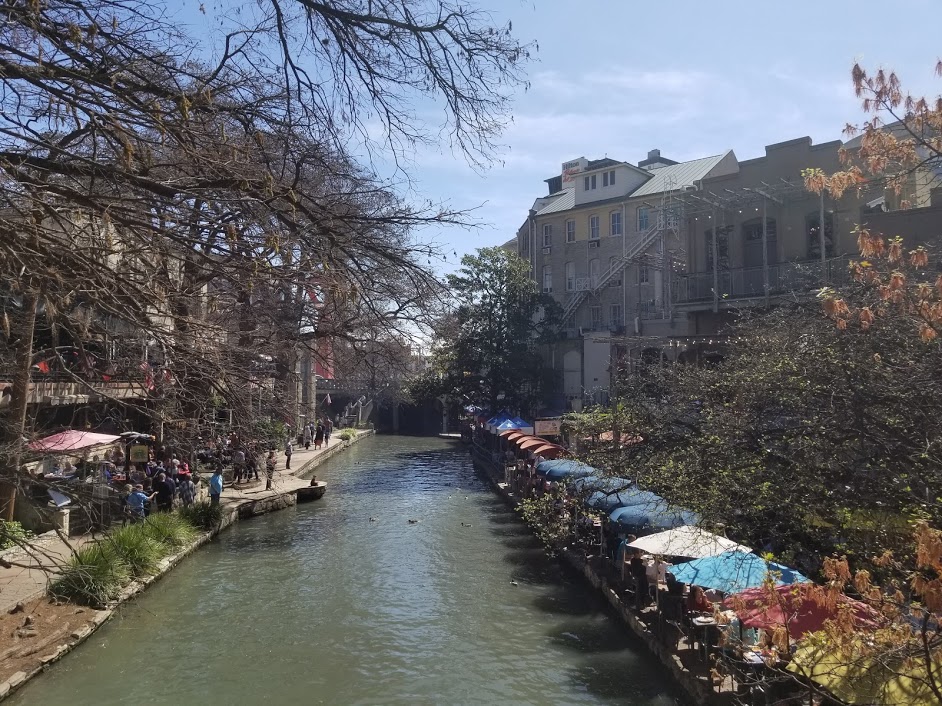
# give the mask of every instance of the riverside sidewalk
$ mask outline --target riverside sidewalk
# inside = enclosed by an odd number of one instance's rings
[[[0,567],[0,614],[8,612],[19,603],[28,603],[44,596],[49,581],[69,559],[74,551],[95,538],[94,534],[70,537],[67,543],[53,531],[39,537],[30,553],[22,549],[8,550],[0,556],[13,565],[8,568]],[[230,523],[243,506],[269,502],[273,504],[280,498],[310,485],[310,481],[298,477],[350,445],[373,433],[361,431],[353,442],[344,442],[335,436],[329,445],[319,450],[301,448],[292,455],[292,469],[285,469],[284,453],[279,453],[271,490],[265,490],[264,474],[260,474],[262,480],[257,483],[238,487],[226,485],[220,502],[229,518],[226,524]],[[202,476],[208,481],[208,474]]]

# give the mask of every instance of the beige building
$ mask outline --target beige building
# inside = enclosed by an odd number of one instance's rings
[[[850,191],[838,202],[806,191],[801,171],[817,167],[829,173],[842,169],[839,149],[854,150],[855,141],[814,144],[806,137],[766,146],[764,156],[740,162],[732,151],[680,164],[662,157],[656,149],[637,165],[606,159],[592,161],[582,158],[563,163],[560,175],[546,180],[550,194],[536,199],[517,237],[518,252],[530,261],[536,283],[564,307],[564,338],[546,353],[562,381],[562,392],[571,406],[608,399],[611,361],[619,357],[630,364],[652,359],[695,360],[724,355],[726,330],[738,309],[771,306],[782,297],[809,296],[819,287],[844,283],[849,259],[856,251],[856,225],[895,223],[894,234],[912,231],[921,241],[938,223],[938,175],[915,173],[901,195]],[[920,207],[893,213],[900,206]]]

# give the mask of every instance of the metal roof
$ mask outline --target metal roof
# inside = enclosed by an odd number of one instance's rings
[[[683,189],[706,177],[709,173],[729,152],[722,154],[681,163],[674,165],[651,169],[652,178],[630,194],[631,198],[656,194],[675,189]]]
[[[561,195],[549,204],[538,211],[536,215],[545,215],[565,211],[574,208],[575,204],[575,189],[569,189],[564,191]]]

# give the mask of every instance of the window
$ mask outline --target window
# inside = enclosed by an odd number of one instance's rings
[[[566,242],[568,243],[575,242],[576,239],[575,234],[575,220],[566,220]]]
[[[591,329],[596,330],[601,328],[601,306],[591,306],[590,309],[590,325]]]
[[[566,290],[571,292],[575,290],[575,263],[570,261],[565,263]]]
[[[762,218],[757,218],[744,222],[742,225],[744,242],[755,241],[761,241],[763,236]],[[775,239],[777,234],[776,219],[769,217],[766,220],[767,226],[766,228],[767,240]]]
[[[807,255],[810,260],[819,260],[821,255],[819,226],[820,214],[816,211],[806,216],[807,250]],[[834,257],[834,225],[832,213],[825,213],[825,227],[824,231],[825,241],[825,257],[829,258]]]
[[[615,172],[613,169],[612,171],[604,172],[603,175],[603,187],[611,186],[615,184]]]
[[[590,176],[584,177],[584,191],[595,190],[597,187],[597,175],[592,175]]]
[[[543,289],[544,292],[552,292],[552,270],[551,265],[544,265],[542,269]]]
[[[542,241],[543,247],[550,247],[552,244],[552,224],[543,224],[543,230]]]
[[[613,211],[610,215],[610,231],[612,236],[620,236],[622,233],[621,211]]]
[[[598,258],[594,258],[589,261],[589,273],[592,289],[598,286],[600,270],[600,262]]]
[[[717,243],[718,259],[718,265],[717,269],[726,271],[729,267],[728,244],[728,235],[732,230],[733,226],[725,226],[717,229],[719,235]],[[709,229],[704,232],[706,257],[705,259],[707,271],[713,271],[713,254],[712,229]]]
[[[641,206],[637,210],[637,232],[643,232],[649,228],[649,208]]]
[[[591,216],[589,220],[589,239],[598,239],[600,236],[599,216]]]
[[[623,325],[622,310],[622,306],[619,304],[612,304],[610,308],[610,322],[612,326],[619,326]]]
[[[638,265],[638,284],[645,284],[649,283],[649,279],[650,273],[647,265]]]

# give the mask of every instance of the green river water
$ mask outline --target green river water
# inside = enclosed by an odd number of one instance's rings
[[[528,529],[474,472],[465,447],[436,439],[373,437],[317,468],[317,477],[329,483],[323,500],[238,524],[187,559],[65,659],[23,689],[9,702],[17,705],[200,704],[606,704],[671,706],[682,703],[666,672],[612,616],[585,581],[546,557]]]

